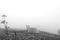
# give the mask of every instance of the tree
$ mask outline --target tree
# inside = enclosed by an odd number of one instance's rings
[[[5,20],[1,21],[1,24],[4,24],[6,35],[8,35],[8,29],[7,31],[8,27],[7,28],[8,21],[7,23],[5,19],[7,16],[6,15],[2,15],[2,16],[4,19]]]

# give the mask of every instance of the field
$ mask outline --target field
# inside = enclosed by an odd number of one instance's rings
[[[60,36],[58,35],[53,34],[49,33],[42,32],[40,31],[39,33],[29,32],[26,30],[17,31],[15,30],[11,31],[13,30],[8,30],[10,31],[1,31],[0,36],[0,40],[60,40]]]

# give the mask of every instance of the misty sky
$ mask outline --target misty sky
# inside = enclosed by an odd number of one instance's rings
[[[45,31],[57,34],[57,30],[60,29],[60,0],[0,0],[0,23],[3,19],[1,16],[1,15],[6,14],[7,16],[6,20],[10,23],[8,25],[12,28],[19,28],[17,29],[21,28],[24,29],[27,24],[28,24],[32,27],[36,27],[41,30],[44,31]],[[40,27],[37,27],[38,24]]]

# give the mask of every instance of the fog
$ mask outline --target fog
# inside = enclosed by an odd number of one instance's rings
[[[30,25],[32,27],[36,27],[40,30],[52,33],[57,34],[57,30],[60,29],[60,0],[0,0],[0,23],[3,19],[1,16],[1,15],[6,14],[7,16],[6,21],[8,21],[8,26],[12,28],[21,29],[25,29],[26,27],[26,25]],[[0,25],[2,26],[1,23]],[[39,24],[39,28],[38,26]]]

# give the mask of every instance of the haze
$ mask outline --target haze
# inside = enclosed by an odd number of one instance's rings
[[[3,19],[1,16],[1,15],[6,14],[7,16],[6,20],[7,20],[9,24],[8,23],[9,27],[13,28],[24,29],[26,28],[26,25],[30,25],[32,27],[36,27],[40,30],[45,31],[52,33],[57,34],[57,30],[60,29],[60,0],[0,0],[0,18],[1,20],[0,21],[4,20]],[[36,26],[39,25],[39,27]]]

